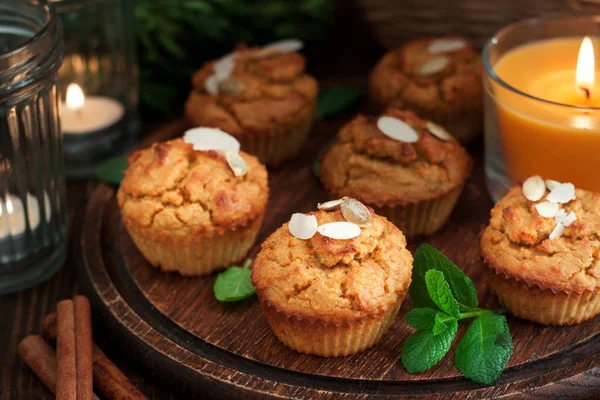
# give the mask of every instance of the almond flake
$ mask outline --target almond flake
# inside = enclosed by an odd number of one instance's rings
[[[549,237],[549,239],[556,239],[562,236],[565,230],[565,225],[561,224],[563,223],[558,223],[550,234]]]
[[[534,205],[539,215],[545,218],[554,218],[557,213],[559,209],[559,208],[558,204],[547,201]]]
[[[303,48],[303,41],[296,39],[286,39],[271,43],[262,47],[263,50],[274,50],[283,53],[287,53],[299,51]]]
[[[555,180],[547,179],[545,182],[546,188],[550,191],[552,191],[556,186],[561,184],[561,183]]]
[[[220,80],[223,80],[229,77],[233,71],[235,67],[235,63],[236,55],[235,53],[231,53],[222,57],[213,64],[214,75]]]
[[[560,183],[557,185],[555,185],[551,192],[548,195],[546,199],[551,202],[564,204],[569,202],[575,198],[575,186],[571,183]]]
[[[242,80],[235,78],[230,77],[223,80],[219,82],[218,87],[218,92],[228,96],[237,96],[245,92],[246,88],[246,84]]]
[[[404,122],[396,118],[388,116],[383,116],[378,119],[377,124],[378,129],[385,135],[395,140],[407,143],[413,143],[418,141],[419,136],[415,130],[410,126]]]
[[[319,210],[323,210],[328,211],[336,209],[340,207],[340,206],[344,201],[348,197],[342,197],[344,198],[329,201],[322,203],[317,203],[319,204],[317,206]]]
[[[567,227],[577,220],[576,214],[572,211],[571,210],[562,223],[563,225]]]
[[[318,226],[317,231],[322,235],[334,239],[338,239],[342,240],[355,238],[360,235],[361,231],[360,227],[354,223],[348,222],[333,222]]]
[[[436,137],[441,140],[446,141],[450,141],[454,140],[454,137],[443,128],[440,126],[432,122],[428,122],[426,127],[429,132]]]
[[[291,218],[288,224],[288,229],[291,234],[295,237],[300,239],[305,240],[312,238],[317,231],[318,227],[317,218],[313,215],[308,215],[300,213],[294,213]]]
[[[468,45],[464,40],[457,38],[452,39],[448,38],[443,38],[431,42],[427,49],[428,53],[433,54],[438,54],[458,51],[466,47]]]
[[[419,69],[418,72],[420,75],[427,76],[434,74],[444,69],[450,62],[449,58],[445,56],[434,58],[427,61],[422,64]]]
[[[366,226],[372,223],[372,215],[370,211],[364,204],[357,200],[352,198],[348,198],[341,203],[341,212],[346,221],[350,222],[362,227]]]
[[[247,166],[245,161],[238,152],[230,151],[226,151],[225,156],[226,160],[229,166],[236,177],[244,176],[247,172]]]
[[[201,151],[215,150],[225,152],[240,152],[240,143],[236,138],[217,128],[199,127],[186,131],[183,137],[185,143],[192,144],[195,151]]]
[[[209,76],[206,80],[204,85],[207,92],[213,96],[218,94],[218,92],[219,80],[215,74]]]
[[[524,195],[528,200],[533,201],[538,201],[544,196],[546,189],[544,180],[540,176],[536,175],[529,178],[523,183],[522,190]]]
[[[566,220],[567,215],[564,209],[561,209],[555,214],[554,219],[556,223],[563,223],[564,225],[564,221]]]

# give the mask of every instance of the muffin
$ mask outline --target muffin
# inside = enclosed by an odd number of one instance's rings
[[[369,95],[371,101],[379,111],[389,107],[412,110],[421,116],[443,126],[462,143],[468,143],[482,131],[483,104],[483,94],[481,73],[482,69],[480,57],[469,42],[459,36],[450,36],[442,38],[421,39],[409,42],[403,46],[384,55],[371,73],[369,85]]]
[[[230,266],[244,257],[254,242],[262,222],[268,197],[267,171],[255,157],[242,152],[238,155],[244,160],[247,170],[245,175],[237,176],[227,162],[225,154],[216,150],[204,151],[195,151],[192,144],[186,143],[182,138],[154,144],[151,148],[135,152],[129,159],[129,164],[117,195],[123,223],[136,246],[149,263],[166,271],[176,271],[185,276],[206,274]]]
[[[591,318],[600,313],[600,194],[582,190],[574,190],[572,184],[563,184],[563,193],[572,190],[576,197],[569,201],[569,193],[561,200],[550,195],[557,189],[549,190],[543,189],[543,179],[536,177],[542,184],[541,194],[526,198],[527,188],[513,187],[504,198],[499,201],[492,210],[490,224],[484,231],[481,241],[481,252],[485,262],[485,269],[490,279],[491,290],[498,296],[501,305],[517,317],[547,325],[565,325],[574,324]]]
[[[322,210],[305,215],[295,214],[290,222],[286,223],[267,238],[255,260],[252,270],[252,280],[262,309],[275,335],[287,346],[299,352],[327,357],[344,356],[362,351],[375,345],[393,322],[410,285],[413,259],[406,247],[406,241],[401,231],[383,217],[375,215],[371,209],[366,208],[372,220],[369,224],[360,228],[353,224],[358,236],[345,239],[334,239],[335,235],[325,236],[329,223],[346,221],[340,210]],[[314,233],[310,238],[302,239],[291,234],[290,228],[298,215],[308,219],[314,219],[314,225],[321,233]]]
[[[261,48],[240,46],[232,53],[218,60],[207,63],[192,76],[193,89],[188,97],[185,107],[185,115],[194,126],[218,127],[233,135],[240,141],[243,150],[258,157],[264,164],[275,165],[298,154],[308,134],[314,118],[318,88],[316,80],[305,72],[305,58],[299,53],[291,50],[298,47],[279,46],[275,44]]]
[[[464,148],[439,126],[421,119],[411,112],[389,109],[379,117],[358,116],[340,129],[337,141],[325,154],[321,163],[320,174],[321,180],[332,198],[353,197],[374,208],[376,213],[384,216],[399,227],[407,237],[423,234],[430,234],[441,228],[450,215],[471,172],[472,162]],[[388,124],[410,136],[406,138],[392,138],[384,133]]]

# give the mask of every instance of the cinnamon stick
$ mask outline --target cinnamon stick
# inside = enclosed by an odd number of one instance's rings
[[[52,393],[56,393],[56,357],[54,352],[50,346],[45,342],[41,336],[37,335],[30,335],[23,339],[18,345],[18,353],[20,356],[42,382]]]
[[[77,400],[91,400],[93,395],[93,371],[92,340],[91,313],[90,304],[87,298],[83,296],[76,296],[74,299],[75,321],[76,367],[76,380]]]
[[[94,384],[99,392],[100,392],[109,400],[148,400],[120,370],[102,351],[95,343],[92,343],[93,365],[93,374]],[[44,318],[43,325],[44,328],[52,338],[56,338],[57,330],[57,317],[56,313],[51,313]]]
[[[37,335],[30,335],[23,339],[18,346],[18,352],[20,356],[42,382],[52,393],[56,394],[57,370],[57,365],[56,355],[52,348],[45,342],[41,336]],[[93,395],[92,400],[99,400],[97,396]]]
[[[57,305],[57,372],[56,395],[56,400],[77,400],[76,375],[76,350],[74,305],[72,300],[62,300]]]

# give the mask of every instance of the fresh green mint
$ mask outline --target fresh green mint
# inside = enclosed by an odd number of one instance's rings
[[[413,304],[417,307],[423,307],[436,308],[428,292],[425,280],[425,276],[428,270],[436,270],[442,272],[446,281],[447,282],[454,297],[459,304],[462,310],[467,310],[478,307],[477,292],[471,279],[468,277],[444,255],[429,245],[423,244],[417,251],[414,258],[412,281],[409,291]]]
[[[322,119],[336,114],[342,111],[357,101],[363,95],[364,91],[361,87],[330,87],[320,90],[317,98],[316,115],[316,119]]]
[[[217,276],[213,289],[216,299],[222,302],[232,302],[241,300],[253,295],[255,291],[251,281],[251,271],[249,267],[252,263],[252,259],[247,259],[242,267],[232,266]]]
[[[406,339],[403,345],[401,358],[404,366],[409,373],[423,372],[437,364],[448,352],[458,330],[458,323],[471,320],[471,324],[457,346],[455,353],[455,363],[460,372],[473,381],[484,384],[491,384],[500,377],[513,352],[512,340],[506,318],[490,310],[478,308],[477,294],[473,282],[455,265],[446,257],[431,246],[423,245],[416,252],[413,267],[413,280],[409,289],[412,301],[417,307],[406,314],[407,324],[418,330]]]
[[[120,184],[124,177],[123,173],[128,167],[128,160],[126,156],[120,156],[108,160],[97,166],[95,170],[95,174],[98,179],[105,182],[116,185]]]

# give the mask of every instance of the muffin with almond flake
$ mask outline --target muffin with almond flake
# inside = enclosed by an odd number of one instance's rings
[[[182,139],[153,144],[151,148],[137,151],[129,159],[129,164],[117,195],[123,223],[137,247],[150,264],[165,271],[176,271],[185,276],[204,275],[229,266],[243,258],[254,242],[262,223],[268,196],[267,170],[256,158],[243,152],[238,155],[245,164],[247,171],[243,176],[238,176],[227,163],[226,154],[215,150],[197,151]]]
[[[329,357],[344,356],[362,351],[375,345],[393,322],[406,295],[411,281],[412,257],[406,246],[405,237],[399,229],[384,218],[367,209],[371,222],[361,228],[358,236],[347,239],[334,239],[318,232],[304,240],[291,233],[290,225],[295,221],[287,222],[265,240],[252,268],[252,280],[262,309],[275,335],[286,345],[299,352]],[[320,210],[303,217],[313,219],[314,226],[346,221],[340,210]]]
[[[538,195],[529,191],[531,180],[523,187],[515,186],[491,209],[491,219],[481,238],[481,251],[490,281],[491,291],[497,295],[502,306],[518,317],[547,325],[570,325],[592,318],[600,313],[600,194],[574,188],[572,184],[562,184],[564,189],[545,190],[543,180],[537,176]]]
[[[262,47],[252,47],[240,46],[223,58],[207,63],[192,76],[193,87],[185,106],[185,115],[194,126],[216,127],[225,130],[240,141],[243,150],[258,157],[261,162],[270,165],[278,165],[284,160],[295,156],[300,150],[311,128],[314,117],[318,87],[316,80],[305,72],[305,59],[297,50],[302,46],[298,41],[289,40]]]
[[[440,126],[424,120],[409,111],[389,109],[377,117],[359,115],[340,129],[337,141],[325,154],[321,163],[320,178],[332,198],[353,197],[374,208],[377,213],[384,216],[398,226],[408,238],[421,234],[430,234],[440,229],[448,219],[471,173],[472,161],[465,149]],[[385,124],[380,126],[382,121],[398,126],[410,136],[404,140],[386,135],[380,128],[385,129]]]
[[[412,110],[423,118],[428,119],[444,127],[461,142],[466,143],[470,141],[482,132],[483,100],[483,93],[481,73],[482,69],[480,57],[471,44],[462,37],[448,36],[449,37],[415,40],[385,54],[371,73],[369,84],[369,93],[372,103],[381,110],[390,107]]]

